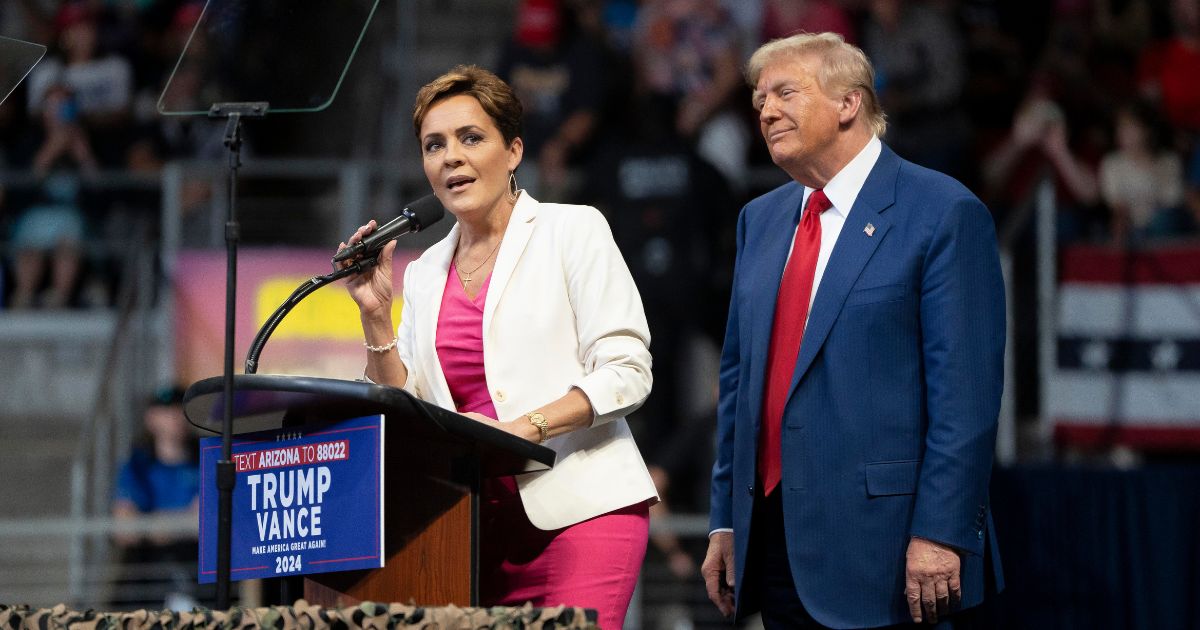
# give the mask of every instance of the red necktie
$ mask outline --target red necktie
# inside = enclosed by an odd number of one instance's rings
[[[777,299],[770,342],[759,444],[758,469],[764,497],[769,495],[781,481],[781,429],[783,413],[795,368],[806,322],[821,239],[821,225],[818,215],[833,206],[822,190],[815,190],[810,195],[796,231],[792,251],[785,268]]]

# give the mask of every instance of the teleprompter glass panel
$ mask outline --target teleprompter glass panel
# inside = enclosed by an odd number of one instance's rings
[[[0,36],[0,102],[4,101],[13,91],[42,57],[47,50],[45,46],[11,38]]]
[[[268,101],[270,113],[320,112],[333,101],[378,6],[379,0],[208,0],[158,102],[158,110],[165,115],[207,115],[212,104]]]

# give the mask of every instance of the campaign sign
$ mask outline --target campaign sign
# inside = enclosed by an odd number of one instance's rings
[[[382,567],[384,563],[383,540],[383,415],[374,415],[328,424],[237,435],[232,446],[232,459],[237,474],[232,504],[231,580],[237,580]],[[200,546],[199,583],[216,581],[218,504],[215,464],[221,455],[221,437],[212,437],[201,440]]]

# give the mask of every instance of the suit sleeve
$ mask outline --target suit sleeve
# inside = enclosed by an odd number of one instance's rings
[[[925,371],[928,424],[911,534],[935,541],[975,554],[983,554],[983,530],[1003,379],[1003,359],[1005,339],[1005,296],[994,227],[990,214],[977,198],[965,196],[953,204],[934,231],[924,262],[920,307],[923,359]]]
[[[585,206],[579,216],[573,215],[566,228],[562,245],[565,279],[576,323],[580,357],[586,374],[573,384],[586,394],[595,412],[594,427],[625,416],[636,410],[649,394],[652,385],[650,335],[641,299],[631,274],[613,238],[607,222],[597,209]]]
[[[717,416],[716,455],[712,473],[709,530],[732,529],[732,475],[735,444],[735,434],[740,376],[741,341],[739,335],[739,318],[738,311],[740,278],[739,273],[745,237],[745,210],[743,209],[737,223],[737,250],[729,310],[719,369],[719,394]]]

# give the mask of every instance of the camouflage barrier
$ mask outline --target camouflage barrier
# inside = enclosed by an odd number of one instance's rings
[[[432,607],[364,602],[358,606],[330,609],[310,605],[300,599],[293,607],[279,606],[255,608],[233,608],[228,611],[215,611],[199,608],[189,612],[155,611],[110,612],[69,610],[63,603],[52,608],[33,609],[27,606],[7,606],[0,603],[0,630],[68,628],[72,630],[210,629],[233,630],[266,628],[277,630],[334,628],[340,630],[399,628],[412,628],[444,630],[597,629],[595,611],[566,606],[538,608],[527,605],[523,607],[461,608],[454,606]]]

